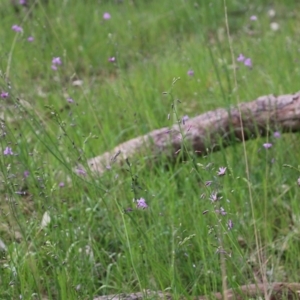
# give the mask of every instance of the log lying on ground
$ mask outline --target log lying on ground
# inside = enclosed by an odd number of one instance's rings
[[[227,297],[228,300],[242,300],[246,299],[250,297],[253,298],[260,297],[264,296],[264,290],[266,289],[270,298],[268,298],[273,300],[278,299],[300,299],[300,283],[293,283],[275,282],[266,287],[262,284],[253,284],[245,285],[235,289],[230,289],[226,291]],[[154,299],[168,299],[166,300],[179,299],[174,297],[174,299],[170,293],[165,293],[161,291],[154,291],[146,290],[142,292],[127,294],[125,293],[121,294],[100,296],[93,299],[96,300],[131,300]],[[220,293],[216,293],[209,296],[199,296],[191,297],[188,299],[200,300],[218,299],[222,300],[224,296]],[[180,297],[182,300],[188,298]]]
[[[242,141],[242,123],[245,140],[259,136],[266,136],[268,132],[280,129],[283,132],[291,132],[300,131],[300,92],[297,93],[277,96],[271,95],[263,96],[251,102],[241,103],[238,108],[224,109],[220,108],[200,115],[180,125],[176,124],[170,128],[163,128],[155,130],[145,135],[130,140],[119,145],[112,150],[89,160],[88,163],[90,170],[101,174],[115,161],[122,162],[126,158],[130,158],[136,154],[149,155],[153,157],[166,156],[171,159],[175,158],[182,147],[183,139],[186,144],[194,150],[197,155],[203,155],[208,152],[217,151],[222,147],[225,147],[237,141]]]

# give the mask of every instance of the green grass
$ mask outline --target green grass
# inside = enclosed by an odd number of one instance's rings
[[[291,93],[299,91],[300,73],[300,18],[298,1],[274,1],[272,6],[266,1],[228,1],[228,17],[235,59],[241,53],[252,59],[254,68],[250,69],[239,62],[237,73],[238,91],[235,87],[230,50],[226,32],[223,1],[51,1],[46,5],[40,0],[33,9],[21,7],[17,14],[8,0],[0,2],[0,72],[0,92],[9,92],[9,97],[1,100],[1,153],[0,160],[1,174],[0,237],[7,247],[0,254],[0,299],[60,299],[92,299],[98,295],[146,290],[168,290],[176,297],[208,294],[223,290],[219,249],[225,249],[228,288],[255,282],[255,274],[262,268],[269,282],[279,281],[298,282],[300,265],[299,214],[299,189],[297,185],[299,158],[299,134],[285,134],[276,140],[271,133],[268,138],[274,145],[267,152],[262,146],[266,138],[246,142],[249,177],[254,209],[252,214],[242,145],[237,145],[197,159],[198,173],[190,160],[171,164],[163,157],[156,165],[138,156],[130,160],[131,166],[114,167],[102,177],[88,180],[71,172],[77,164],[102,153],[127,140],[160,127],[171,126],[176,120],[170,96],[162,93],[170,90],[174,78],[180,78],[172,88],[173,98],[181,100],[176,112],[180,118],[185,115],[193,117],[208,110],[236,105],[237,94],[242,101],[250,101],[261,95]],[[217,189],[223,198],[217,203],[227,211],[227,216],[216,215],[209,197]],[[136,209],[132,198],[145,198],[149,206],[146,210]],[[62,62],[57,71],[51,69],[52,57],[60,57]],[[217,177],[216,172],[222,166],[228,167],[225,177]],[[23,33],[16,33],[10,28],[15,24],[23,26]],[[5,147],[11,147],[14,155],[2,155]],[[270,28],[270,22],[277,22],[280,27],[277,32]],[[42,226],[46,211],[51,220],[49,224]],[[102,20],[103,12],[111,13],[111,20]],[[214,180],[213,186],[205,187],[202,181]],[[267,13],[271,7],[277,13],[272,19]],[[233,220],[234,229],[227,231],[228,220]],[[82,86],[73,86],[74,80],[82,80]],[[257,15],[257,22],[250,21],[250,15]],[[194,76],[187,76],[188,69],[194,70]],[[258,234],[258,245],[253,231],[256,227]],[[116,63],[109,62],[108,57],[116,57]],[[33,42],[26,41],[29,36],[35,37]],[[74,103],[67,103],[67,97],[74,99]],[[258,253],[262,258],[262,266],[258,259]],[[295,167],[285,169],[284,164]],[[30,171],[25,179],[24,171]],[[124,213],[130,207],[133,211]]]

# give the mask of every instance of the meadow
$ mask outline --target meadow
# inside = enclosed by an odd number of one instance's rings
[[[0,4],[0,151],[0,187],[1,191],[0,214],[0,299],[92,299],[101,295],[137,292],[147,289],[171,293],[176,300],[183,296],[189,299],[256,282],[298,282],[300,266],[300,172],[300,133],[269,132],[268,136],[241,143],[202,157],[181,159],[171,163],[165,156],[151,164],[151,157],[137,156],[120,166],[112,164],[102,176],[90,176],[84,172],[73,172],[78,165],[86,166],[86,161],[130,139],[158,128],[171,126],[183,118],[190,118],[219,107],[229,108],[237,105],[237,101],[251,101],[262,95],[295,93],[300,90],[300,5],[297,0],[191,1],[180,0],[148,1],[122,0],[58,1],[15,1],[3,0]],[[268,142],[272,147],[263,147]]]

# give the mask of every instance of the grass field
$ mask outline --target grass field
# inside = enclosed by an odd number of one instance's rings
[[[296,182],[300,175],[299,133],[274,135],[246,142],[246,154],[241,143],[198,159],[199,172],[194,172],[191,161],[170,164],[163,156],[158,164],[152,164],[143,157],[136,157],[122,167],[113,166],[103,176],[90,179],[72,171],[76,165],[102,153],[129,139],[161,127],[170,126],[185,115],[192,117],[219,107],[228,108],[237,104],[237,100],[250,101],[262,95],[292,93],[300,90],[300,6],[298,1],[227,0],[227,15],[233,49],[231,54],[225,23],[226,15],[223,1],[194,0],[134,1],[79,1],[33,1],[37,6],[16,4],[17,12],[9,0],[2,0],[0,4],[0,115],[1,152],[0,257],[0,299],[92,299],[99,295],[140,291],[144,289],[169,291],[175,298],[209,294],[223,290],[225,277],[229,289],[263,280],[293,282],[299,281],[300,258],[300,188]],[[144,198],[148,208],[139,208],[132,200]],[[216,175],[220,167],[227,167],[224,177]],[[174,99],[180,99],[175,112],[172,106]],[[220,199],[216,203],[210,199],[216,192]],[[267,141],[273,144],[268,150],[262,146]],[[236,73],[236,88],[233,65],[238,65]],[[246,158],[249,166],[249,177],[246,173]],[[246,60],[238,61],[242,53]],[[212,181],[211,185],[205,186],[205,181]]]

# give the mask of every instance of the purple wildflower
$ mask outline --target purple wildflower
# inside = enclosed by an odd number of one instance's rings
[[[25,0],[19,0],[19,4],[22,5],[26,5],[27,3],[27,1]]]
[[[28,42],[33,42],[34,41],[34,37],[33,36],[29,36],[27,39]]]
[[[82,175],[85,176],[86,174],[86,172],[81,168],[77,168],[76,171],[78,175]]]
[[[52,64],[55,65],[61,65],[62,64],[61,59],[60,57],[54,57],[52,60]]]
[[[218,199],[217,193],[215,192],[211,194],[209,198],[212,202],[216,202]]]
[[[227,213],[223,207],[222,206],[219,210],[215,210],[215,212],[224,216],[225,215],[227,215]]]
[[[281,135],[279,131],[275,131],[273,135],[275,138],[280,138],[281,136]]]
[[[58,68],[54,65],[51,66],[52,70],[56,71],[57,69]]]
[[[189,119],[190,118],[186,115],[182,117],[182,124],[185,125],[185,124]]]
[[[228,230],[231,230],[233,227],[233,223],[231,219],[229,219],[227,225]]]
[[[265,149],[268,149],[272,147],[272,143],[264,143],[263,146]]]
[[[214,182],[212,181],[206,181],[205,184],[205,186],[209,186]]]
[[[16,32],[22,32],[23,31],[22,27],[21,27],[17,25],[13,25],[11,29],[15,31]]]
[[[190,76],[194,76],[194,71],[191,69],[190,68],[187,72],[187,75]]]
[[[103,19],[106,20],[107,20],[111,19],[111,15],[107,12],[106,11],[103,15]]]
[[[220,167],[218,172],[217,173],[218,176],[222,176],[225,175],[227,167]]]
[[[26,179],[29,175],[31,173],[27,170],[25,170],[23,174]]]
[[[70,97],[68,97],[67,100],[68,103],[74,103],[74,100]]]
[[[5,99],[6,98],[10,95],[9,94],[8,92],[1,92],[0,97],[1,95],[1,98]]]
[[[257,20],[257,16],[253,15],[250,17],[251,22],[252,21],[256,21]]]
[[[246,58],[244,61],[244,65],[250,68],[252,67],[252,60],[250,58]]]
[[[108,60],[110,62],[115,62],[116,60],[116,58],[114,57],[109,57]]]
[[[3,152],[4,155],[13,155],[13,152],[11,148],[10,147],[6,147],[4,151]]]
[[[64,182],[60,182],[59,185],[60,188],[63,188],[65,186]]]
[[[141,198],[136,201],[137,202],[137,206],[136,204],[137,208],[139,208],[146,209],[148,206],[146,203],[144,198]]]
[[[245,59],[244,55],[242,54],[240,54],[237,59],[238,62],[243,62]]]

